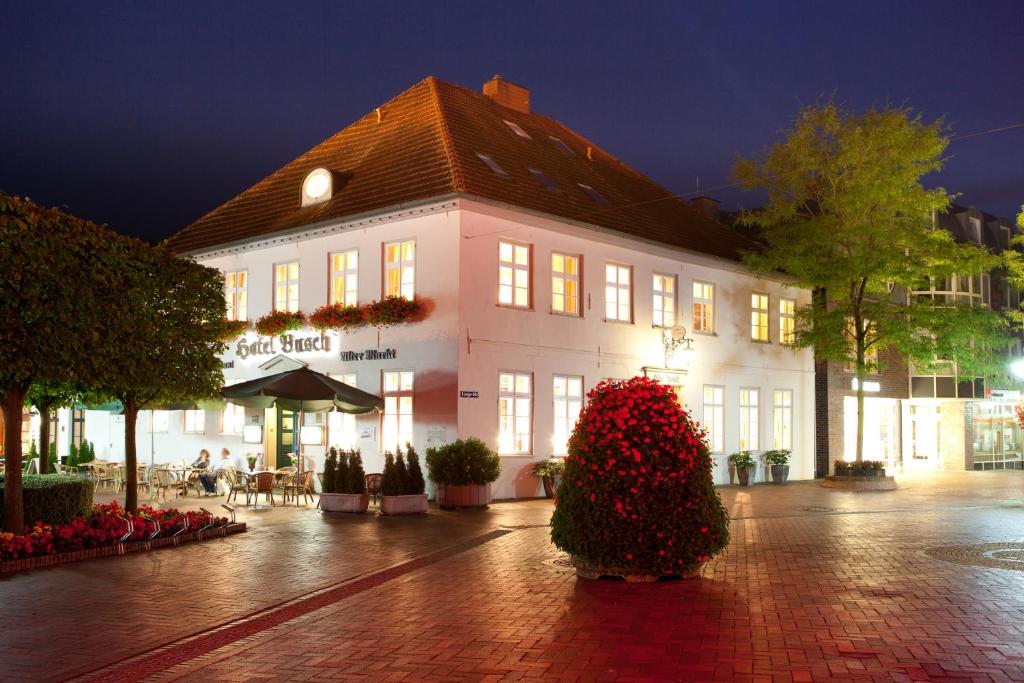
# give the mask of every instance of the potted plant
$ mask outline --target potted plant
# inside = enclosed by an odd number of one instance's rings
[[[407,462],[400,449],[396,449],[396,455],[386,451],[385,464],[381,480],[381,497],[380,509],[383,514],[390,515],[427,513],[427,496],[425,492],[425,482],[420,468],[418,456],[410,444],[407,444]]]
[[[443,509],[453,509],[463,507],[480,507],[488,505],[491,500],[491,484],[498,478],[501,468],[500,457],[478,438],[463,439],[439,447],[428,449],[426,457],[429,477],[436,484],[438,505]]]
[[[763,458],[771,473],[771,479],[774,484],[785,484],[788,478],[789,468],[788,462],[791,455],[791,451],[787,449],[775,449],[765,452]]]
[[[323,484],[324,489],[320,497],[320,508],[326,512],[339,512],[364,513],[368,509],[369,497],[366,491],[365,476],[359,450],[340,451],[332,446],[325,461]]]
[[[245,458],[250,472],[254,471],[256,464],[257,460],[257,456],[251,453],[246,453]]]
[[[553,498],[557,487],[558,481],[564,471],[564,463],[562,459],[556,458],[552,458],[535,463],[532,469],[533,474],[541,478],[544,493],[546,498]]]
[[[728,461],[734,466],[739,482],[740,486],[749,486],[753,475],[756,469],[756,462],[751,450],[743,450],[734,453],[728,456]]]

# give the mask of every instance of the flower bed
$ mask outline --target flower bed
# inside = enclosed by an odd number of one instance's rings
[[[257,333],[263,336],[278,336],[301,329],[306,324],[306,316],[300,311],[296,312],[280,311],[274,311],[257,319],[254,326]]]

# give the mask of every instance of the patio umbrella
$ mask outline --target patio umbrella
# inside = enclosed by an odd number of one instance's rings
[[[299,412],[321,412],[334,409],[351,414],[365,414],[383,410],[384,403],[381,398],[333,379],[324,374],[303,367],[224,387],[221,392],[222,396],[230,402],[247,408],[264,409],[275,406]]]

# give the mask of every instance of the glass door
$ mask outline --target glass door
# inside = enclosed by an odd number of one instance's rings
[[[296,412],[278,408],[277,413],[277,438],[276,467],[279,468],[292,465],[289,455],[295,453],[298,433]]]
[[[905,464],[909,469],[930,470],[938,467],[941,437],[941,430],[940,407],[931,405],[913,405],[909,407],[910,421],[910,455]]]

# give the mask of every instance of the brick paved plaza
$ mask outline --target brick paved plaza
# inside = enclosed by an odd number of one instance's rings
[[[978,566],[973,558],[986,550],[989,564],[1024,567],[1024,498],[1024,473],[948,473],[903,479],[900,492],[856,493],[823,490],[812,483],[720,489],[733,518],[729,550],[706,566],[700,580],[640,584],[578,581],[548,540],[549,501],[496,503],[487,511],[452,513],[433,511],[426,517],[327,516],[316,510],[291,508],[240,512],[251,531],[239,536],[126,557],[98,560],[0,578],[0,614],[5,634],[0,680],[174,680],[209,681],[342,679],[347,680],[750,680],[783,681],[838,680],[1024,680],[1024,571]],[[952,548],[990,543],[1009,544],[996,549]],[[184,504],[210,507],[215,499],[191,500]],[[959,561],[936,559],[935,552]]]

